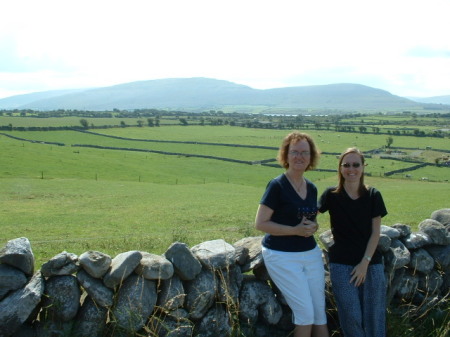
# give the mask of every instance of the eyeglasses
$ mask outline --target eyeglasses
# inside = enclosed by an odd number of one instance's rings
[[[294,151],[289,151],[289,155],[293,156],[294,157],[302,156],[303,157],[309,157],[311,153],[308,151],[301,151],[301,152],[293,150]]]
[[[362,165],[359,163],[342,163],[341,166],[345,168],[351,168],[349,167],[358,168]]]

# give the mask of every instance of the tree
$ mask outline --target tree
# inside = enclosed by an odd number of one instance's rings
[[[80,121],[80,125],[81,124],[83,128],[88,128],[88,121],[85,119],[81,119]]]
[[[386,138],[386,147],[389,148],[390,148],[390,147],[393,143],[394,140],[392,136],[390,136]]]

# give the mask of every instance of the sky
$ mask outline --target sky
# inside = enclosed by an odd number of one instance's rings
[[[14,95],[51,90],[103,87],[129,82],[169,78],[204,77],[225,80],[259,89],[344,83],[357,83],[385,90],[395,95],[407,97],[425,97],[450,95],[450,0],[179,0],[5,0],[0,3],[0,99]]]

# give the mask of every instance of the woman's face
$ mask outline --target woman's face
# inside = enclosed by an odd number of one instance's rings
[[[350,153],[345,155],[341,163],[340,170],[341,174],[346,182],[359,182],[364,171],[364,167],[360,155],[354,153]]]
[[[289,169],[305,171],[308,167],[310,163],[310,157],[311,155],[310,150],[310,146],[307,140],[303,138],[303,140],[298,141],[289,145],[288,158]]]

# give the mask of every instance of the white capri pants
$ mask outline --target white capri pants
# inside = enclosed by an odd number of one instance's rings
[[[264,259],[265,265],[272,280],[282,293],[293,313],[293,323],[296,325],[323,325],[327,323],[325,308],[325,274],[322,257],[322,251],[317,245],[314,249],[304,252],[288,252],[273,250],[262,247],[262,254]]]

